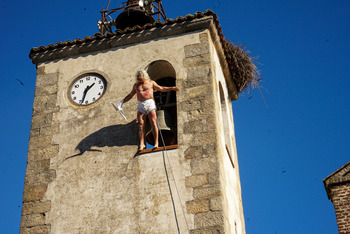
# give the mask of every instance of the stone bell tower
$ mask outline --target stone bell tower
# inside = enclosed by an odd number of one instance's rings
[[[37,67],[36,85],[23,200],[21,233],[245,233],[239,172],[236,149],[231,101],[236,100],[238,96],[229,66],[230,61],[225,52],[222,35],[216,15],[210,11],[171,20],[146,22],[143,26],[131,26],[111,32],[110,28],[119,22],[101,21],[100,33],[80,39],[33,48],[29,56]],[[171,119],[165,126],[172,134],[164,134],[167,146],[155,151],[149,149],[137,154],[138,145],[136,111],[136,97],[124,105],[125,119],[116,111],[111,103],[117,103],[130,92],[135,81],[135,72],[140,69],[146,69],[153,80],[164,86],[179,86],[180,92],[155,94],[158,109]],[[154,1],[151,6],[140,6],[139,10],[145,10],[147,16],[154,16],[161,1]],[[152,12],[146,11],[146,7],[157,9]],[[121,10],[127,11],[128,6]]]

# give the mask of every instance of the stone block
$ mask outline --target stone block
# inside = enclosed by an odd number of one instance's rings
[[[187,70],[187,80],[198,80],[198,81],[202,80],[203,77],[211,77],[212,73],[211,66],[209,65],[204,65],[206,66],[201,65],[199,66],[193,67],[189,67]]]
[[[219,186],[210,186],[212,187],[194,188],[193,193],[193,197],[196,199],[200,200],[205,199],[209,199],[217,197],[221,195],[221,191]]]
[[[51,73],[49,74],[38,74],[37,76],[36,85],[37,87],[48,86],[57,84],[58,80],[58,73]]]
[[[184,153],[184,157],[187,159],[191,159],[200,158],[202,157],[202,146],[190,146]]]
[[[200,104],[201,102],[200,106],[202,110],[207,111],[205,112],[212,115],[214,114],[211,114],[215,108],[214,99],[212,97],[213,93],[212,95],[213,90],[211,89],[207,92],[206,98],[201,98],[200,100]]]
[[[224,220],[223,213],[220,211],[214,211],[216,212],[211,212],[201,213],[195,214],[194,221],[196,229],[197,228],[201,228],[215,226],[219,226],[224,224]]]
[[[183,62],[185,68],[200,66],[211,63],[211,59],[210,54],[203,54],[205,55],[200,55],[193,57],[185,58]]]
[[[55,94],[50,94],[52,95],[48,95],[42,96],[42,95],[35,97],[33,107],[33,115],[36,115],[40,113],[51,113],[56,112],[60,109],[57,106],[57,95]]]
[[[31,129],[30,132],[30,138],[35,137],[41,136],[40,135],[40,128],[34,128],[36,129]]]
[[[203,43],[208,43],[208,34],[207,33],[203,33],[199,35],[200,42]]]
[[[184,133],[198,133],[203,131],[203,125],[201,120],[195,120],[191,121],[184,123]]]
[[[209,173],[208,176],[208,183],[211,184],[220,184],[220,174],[219,172],[215,172],[213,173]]]
[[[44,213],[50,211],[51,207],[51,202],[49,201],[45,201],[47,202],[32,202],[24,203],[23,206],[22,211],[22,215],[35,214]]]
[[[210,199],[210,210],[213,211],[219,211],[223,210],[223,201],[221,196],[219,197],[217,197]]]
[[[188,111],[192,111],[198,109],[202,108],[201,107],[201,101],[198,99],[193,100],[189,99],[188,99],[185,101],[181,102],[180,106],[181,110],[182,111],[186,112]]]
[[[25,180],[25,186],[32,186],[37,185],[50,183],[56,176],[56,171],[52,169],[50,169],[50,170],[42,172],[38,172],[34,170],[27,170]]]
[[[49,234],[50,232],[50,226],[48,225],[39,225],[41,226],[37,226],[28,228],[21,228],[20,233],[21,234]]]
[[[33,115],[32,120],[32,129],[36,129],[42,127],[51,125],[53,116],[52,113],[45,113],[47,114],[37,115]]]
[[[215,131],[209,131],[202,133],[200,137],[200,141],[202,142],[202,145],[215,144],[217,141],[217,132]]]
[[[24,188],[23,196],[23,200],[24,204],[26,202],[38,201],[42,199],[47,190],[47,184],[40,184],[38,185],[26,185]]]
[[[42,173],[37,174],[36,178],[36,182],[39,184],[44,183],[50,183],[55,177],[56,179],[56,171],[52,169],[47,171],[46,171]]]
[[[212,93],[212,85],[206,84],[204,85],[197,86],[195,87],[187,88],[186,91],[186,98],[193,99],[191,98],[201,97],[205,98],[208,94],[208,93]]]
[[[209,210],[209,201],[207,200],[195,200],[191,201],[187,201],[186,204],[187,213],[195,214],[198,213],[208,212]]]
[[[40,130],[40,135],[43,136],[51,136],[58,133],[59,131],[59,124],[55,124],[50,126],[44,127],[43,126]]]
[[[194,133],[195,134],[187,134],[183,133],[182,136],[187,146],[194,147],[202,147],[202,143],[199,139],[198,141],[198,134]]]
[[[205,131],[215,131],[216,129],[216,119],[213,117],[209,117],[206,119],[205,126]]]
[[[193,175],[194,175],[217,172],[218,170],[218,165],[216,159],[212,157],[208,158],[205,158],[195,159],[191,161],[191,170]]]
[[[52,158],[56,156],[58,156],[57,155],[59,151],[59,145],[50,145],[50,146],[40,149],[37,150],[36,158],[37,160],[44,159]]]
[[[204,175],[198,175],[190,176],[185,178],[185,183],[187,188],[191,188],[200,187],[207,184],[208,182],[208,178],[206,174],[202,174]]]
[[[209,44],[205,43],[197,43],[199,44],[194,44],[185,46],[184,50],[185,52],[185,57],[187,58],[201,55],[206,54],[208,54],[210,52],[209,49]]]
[[[36,172],[37,173],[43,172],[45,171],[49,171],[50,165],[50,159],[44,159],[42,160],[32,161],[28,161],[27,168],[28,170],[32,170]]]
[[[192,67],[187,69],[187,77],[184,82],[184,87],[187,88],[195,87],[196,86],[211,83],[212,81],[212,74],[210,66],[206,65],[201,65],[203,66]]]
[[[36,226],[45,225],[45,223],[46,217],[44,213],[40,213],[42,214],[34,214],[26,215],[22,216],[21,225],[21,227],[32,227]]]
[[[35,96],[40,96],[44,95],[57,94],[58,89],[58,85],[56,84],[47,86],[40,87],[42,86],[36,87],[35,93]]]
[[[31,150],[42,148],[44,148],[48,147],[52,145],[52,136],[46,136],[42,137],[38,136],[40,137],[35,137],[30,139],[29,145],[28,149]]]
[[[190,230],[190,234],[221,234],[225,233],[224,230],[225,229],[221,226],[218,226],[214,227],[205,228]]]
[[[216,144],[212,143],[210,144],[203,145],[203,157],[209,157],[215,154],[216,154]]]
[[[37,75],[45,75],[46,74],[45,70],[45,66],[39,66],[41,67],[37,67]]]
[[[199,109],[194,109],[196,110],[189,111],[187,114],[187,119],[190,121],[196,120],[198,119],[202,119],[206,117],[206,115],[203,110]]]

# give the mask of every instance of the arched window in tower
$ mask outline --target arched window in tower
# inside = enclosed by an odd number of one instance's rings
[[[154,92],[154,98],[156,103],[157,109],[157,116],[159,132],[159,146],[168,146],[177,144],[177,118],[176,95],[176,91],[171,91],[169,92]],[[162,60],[158,60],[149,64],[146,69],[151,79],[155,81],[158,85],[163,86],[171,87],[176,86],[176,73],[174,68],[168,61]],[[146,140],[148,144],[154,145],[154,138],[150,128],[146,124]]]

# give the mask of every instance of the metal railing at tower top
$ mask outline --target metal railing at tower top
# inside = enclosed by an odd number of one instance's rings
[[[119,8],[109,9],[108,10],[111,0],[109,0],[106,9],[101,10],[101,20],[98,21],[98,28],[101,34],[104,34],[108,32],[112,32],[112,27],[115,26],[117,31],[118,28],[122,30],[128,27],[132,27],[136,25],[142,26],[147,23],[152,23],[156,20],[152,17],[156,15],[159,22],[161,19],[166,20],[166,16],[161,0],[128,0],[127,2],[123,2]],[[121,10],[125,10],[120,13],[116,19],[112,18],[111,15],[116,12]]]

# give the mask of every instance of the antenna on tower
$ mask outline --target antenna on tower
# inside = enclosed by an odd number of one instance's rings
[[[155,21],[153,16],[157,16],[159,22],[161,19],[166,20],[166,16],[161,0],[129,0],[126,2],[122,2],[119,8],[108,10],[111,0],[109,0],[106,9],[100,11],[101,13],[101,19],[97,23],[99,31],[103,34],[108,32],[112,32],[112,27],[114,26],[118,29],[123,30],[127,27],[132,27],[137,25],[142,26],[148,23],[154,23]],[[114,13],[121,10],[125,10],[119,14],[115,20],[110,15]],[[107,21],[109,17],[110,21]]]

